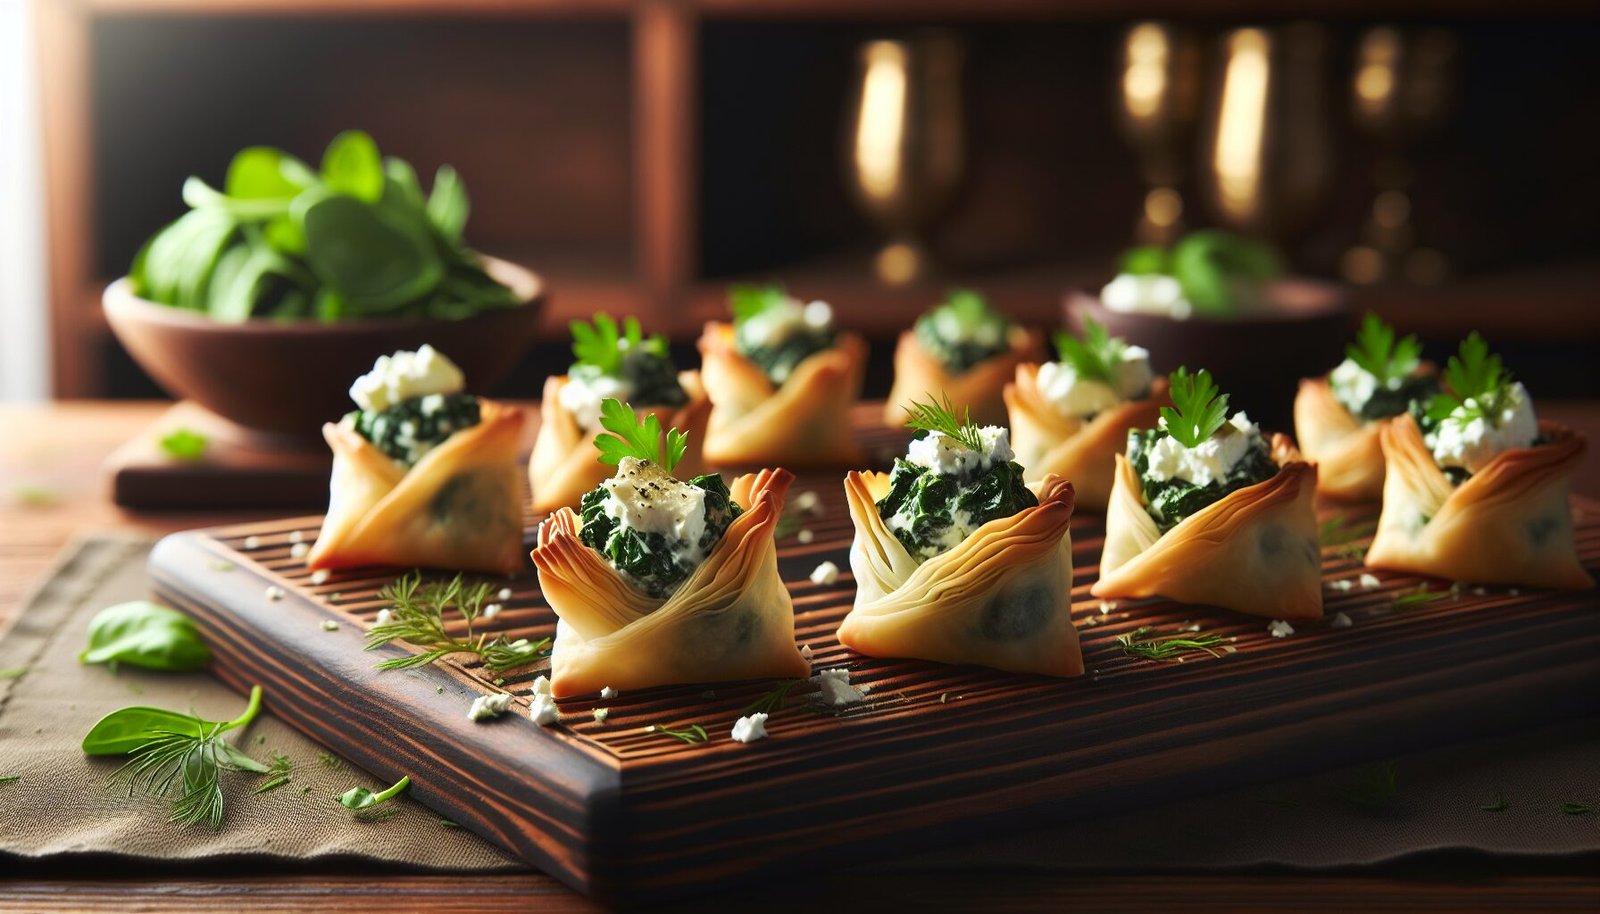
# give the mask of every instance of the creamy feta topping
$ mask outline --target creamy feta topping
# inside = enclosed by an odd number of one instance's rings
[[[1329,386],[1336,400],[1353,414],[1359,414],[1379,387],[1378,379],[1351,359],[1345,358],[1329,375]],[[1389,389],[1398,389],[1401,384],[1398,378],[1388,385]]]
[[[1472,473],[1478,472],[1495,456],[1504,450],[1530,447],[1538,436],[1538,423],[1529,397],[1522,383],[1515,383],[1506,390],[1504,406],[1497,415],[1467,417],[1466,409],[1476,410],[1476,405],[1470,399],[1440,422],[1427,441],[1439,466],[1460,468]]]
[[[827,302],[815,301],[802,305],[798,300],[790,298],[747,319],[742,323],[740,332],[744,340],[751,345],[775,346],[797,332],[806,329],[825,331],[833,328],[834,316],[831,306]]]
[[[1135,312],[1160,314],[1184,320],[1192,314],[1193,306],[1185,297],[1181,286],[1174,277],[1158,274],[1139,275],[1120,274],[1101,290],[1101,302],[1110,310],[1127,313]]]
[[[677,479],[656,464],[624,456],[615,475],[602,483],[611,495],[605,502],[605,515],[640,533],[656,532],[683,546],[691,564],[699,564],[706,556],[698,545],[705,530],[705,489]]]
[[[449,394],[461,392],[465,386],[464,375],[456,365],[430,345],[425,344],[415,352],[404,350],[378,358],[372,370],[356,379],[349,391],[352,400],[363,410],[379,412],[406,400],[433,394]]]
[[[1000,320],[989,320],[973,322],[962,320],[960,312],[953,308],[943,308],[936,311],[931,318],[934,322],[934,329],[940,337],[951,342],[962,341],[970,341],[985,347],[999,346],[1010,328]]]
[[[938,431],[930,431],[923,437],[912,441],[909,446],[906,460],[912,464],[928,468],[941,475],[965,475],[983,470],[997,463],[1010,462],[1014,457],[1007,429],[993,426],[984,426],[979,430],[980,440],[984,446],[982,451],[976,451]]]
[[[821,688],[821,700],[823,704],[832,707],[840,707],[858,703],[864,699],[865,692],[850,685],[850,670],[840,668],[823,670],[813,679]]]
[[[1243,411],[1237,413],[1217,431],[1195,448],[1188,448],[1170,435],[1160,438],[1150,449],[1146,476],[1153,481],[1180,479],[1198,486],[1205,486],[1227,477],[1232,469],[1260,439],[1259,427],[1250,421]]]
[[[513,696],[508,693],[494,693],[494,694],[479,696],[474,699],[469,709],[467,716],[469,720],[478,721],[490,720],[499,717],[509,708]]]
[[[588,430],[598,427],[602,400],[610,398],[626,404],[634,394],[633,385],[626,379],[602,375],[587,377],[569,375],[567,381],[560,389],[559,400],[561,407],[571,415],[580,429]]]
[[[1075,365],[1061,362],[1046,362],[1040,366],[1037,376],[1037,385],[1040,391],[1063,415],[1075,417],[1092,416],[1143,394],[1149,389],[1153,377],[1147,349],[1129,345],[1122,352],[1122,358],[1116,367],[1114,384],[1079,375]]]
[[[731,737],[735,742],[748,743],[768,737],[764,722],[768,721],[769,714],[758,712],[747,716],[739,718],[732,727]]]

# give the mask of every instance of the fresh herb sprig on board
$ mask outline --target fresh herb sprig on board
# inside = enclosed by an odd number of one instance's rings
[[[491,591],[487,583],[467,584],[459,574],[447,581],[423,581],[420,573],[412,572],[386,586],[379,595],[389,610],[388,621],[368,629],[365,650],[372,650],[395,641],[402,641],[424,649],[422,653],[381,661],[376,667],[382,671],[425,666],[456,653],[475,654],[490,671],[498,673],[529,664],[543,658],[548,652],[550,638],[534,641],[527,639],[510,640],[503,636],[490,637],[485,633],[474,633],[473,625],[480,616]],[[451,609],[459,612],[466,623],[466,635],[459,638],[448,633],[444,614]]]
[[[1181,661],[1183,655],[1195,652],[1202,652],[1214,657],[1223,656],[1219,648],[1227,642],[1223,636],[1207,633],[1176,632],[1160,633],[1150,626],[1141,626],[1133,631],[1117,637],[1117,644],[1128,655],[1136,658],[1167,662]]]

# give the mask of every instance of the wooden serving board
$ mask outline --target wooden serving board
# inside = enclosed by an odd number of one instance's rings
[[[1364,571],[1350,546],[1325,549],[1326,616],[1281,639],[1269,636],[1266,619],[1156,599],[1107,605],[1089,596],[1102,545],[1097,518],[1073,518],[1074,618],[1082,637],[1087,675],[1070,681],[853,655],[832,635],[854,596],[846,553],[853,533],[836,473],[802,476],[790,493],[818,492],[825,511],[803,522],[814,540],[780,539],[780,570],[795,600],[797,640],[815,650],[815,668],[849,667],[853,682],[871,687],[865,703],[834,714],[814,707],[815,686],[801,684],[767,723],[770,738],[747,745],[730,741],[731,724],[773,681],[679,687],[563,701],[561,725],[542,729],[526,717],[536,667],[499,680],[473,663],[445,662],[413,671],[378,672],[373,664],[409,650],[396,645],[364,653],[363,633],[381,607],[375,592],[401,572],[383,568],[353,570],[314,585],[292,543],[316,536],[318,517],[181,533],[160,542],[150,560],[157,593],[197,617],[216,655],[216,674],[241,691],[259,682],[272,712],[385,779],[412,777],[411,796],[583,891],[618,902],[684,895],[731,878],[825,866],[1230,788],[1600,711],[1600,601],[1595,594],[1471,589],[1430,602],[1395,604],[1425,582],[1380,571],[1380,587],[1337,589]],[[1116,639],[1143,624],[1169,631],[1193,625],[1231,639],[1219,657],[1190,653],[1181,664],[1134,659]],[[553,634],[554,616],[541,600],[531,567],[494,585],[513,590],[503,613],[478,629],[538,639]],[[1579,547],[1591,574],[1600,568],[1600,504],[1575,501]],[[513,713],[486,724],[466,720],[470,698],[498,689],[514,694]],[[861,410],[854,416],[872,454],[891,454],[901,440]],[[690,746],[650,728],[703,725],[711,743]],[[808,575],[824,559],[844,569],[835,585],[813,585]],[[596,707],[610,708],[606,723],[593,722]],[[1350,523],[1372,516],[1346,509]],[[1353,624],[1333,628],[1337,612]]]

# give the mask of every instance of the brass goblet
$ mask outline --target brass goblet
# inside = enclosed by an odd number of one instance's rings
[[[1122,37],[1120,75],[1118,82],[1118,128],[1138,158],[1147,189],[1135,235],[1140,244],[1170,244],[1184,231],[1184,202],[1179,188],[1185,177],[1198,110],[1200,49],[1193,34],[1159,22],[1142,22],[1132,25]]]
[[[965,170],[964,117],[962,99],[963,46],[953,33],[926,30],[907,40],[875,40],[860,48],[858,78],[850,112],[847,157],[851,185],[858,204],[889,236],[890,241],[875,257],[876,274],[887,283],[903,285],[927,274],[931,262],[925,246],[926,233],[949,206]]]

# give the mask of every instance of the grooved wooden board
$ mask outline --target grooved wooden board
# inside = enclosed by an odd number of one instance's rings
[[[412,796],[578,888],[610,900],[633,901],[687,894],[721,880],[892,854],[990,832],[1083,816],[1345,764],[1561,718],[1600,713],[1600,602],[1595,595],[1465,588],[1456,596],[1396,608],[1395,597],[1417,591],[1421,579],[1381,572],[1376,589],[1362,587],[1360,560],[1343,547],[1324,550],[1327,616],[1280,640],[1267,634],[1267,620],[1157,599],[1104,606],[1086,593],[1096,574],[1102,532],[1095,517],[1073,519],[1074,614],[1089,673],[1076,680],[1057,680],[921,662],[857,657],[832,637],[854,594],[846,553],[852,533],[838,474],[802,476],[790,493],[817,492],[825,511],[803,522],[813,541],[780,540],[780,570],[795,600],[797,640],[814,648],[816,668],[850,667],[854,682],[870,686],[867,702],[833,714],[811,707],[815,686],[801,685],[768,723],[770,739],[746,745],[729,740],[731,724],[772,682],[677,687],[562,702],[563,724],[540,729],[525,716],[535,666],[501,682],[472,663],[446,662],[419,670],[379,673],[372,665],[406,648],[362,652],[363,632],[381,607],[375,592],[400,572],[381,568],[351,570],[313,584],[292,542],[316,536],[318,517],[182,533],[161,541],[150,562],[158,594],[197,617],[215,651],[217,674],[236,688],[264,685],[268,707],[294,725],[385,778],[413,777]],[[1128,657],[1115,639],[1142,624],[1170,630],[1194,624],[1232,639],[1223,655],[1164,664]],[[541,601],[531,569],[495,584],[512,589],[501,615],[478,629],[534,638],[552,635],[555,617]],[[1600,567],[1600,504],[1575,501],[1580,552],[1592,574]],[[513,714],[483,725],[465,719],[470,698],[498,688],[516,695]],[[901,443],[897,433],[874,428],[865,408],[854,415],[869,452],[885,456]],[[699,724],[713,735],[709,745],[688,745],[647,728]],[[844,569],[835,585],[815,585],[807,577],[825,559]],[[595,707],[611,709],[605,724],[592,721]],[[1336,612],[1352,620],[1348,629],[1331,626]],[[267,599],[269,585],[283,588],[282,600]],[[1372,515],[1344,508],[1352,523]]]

